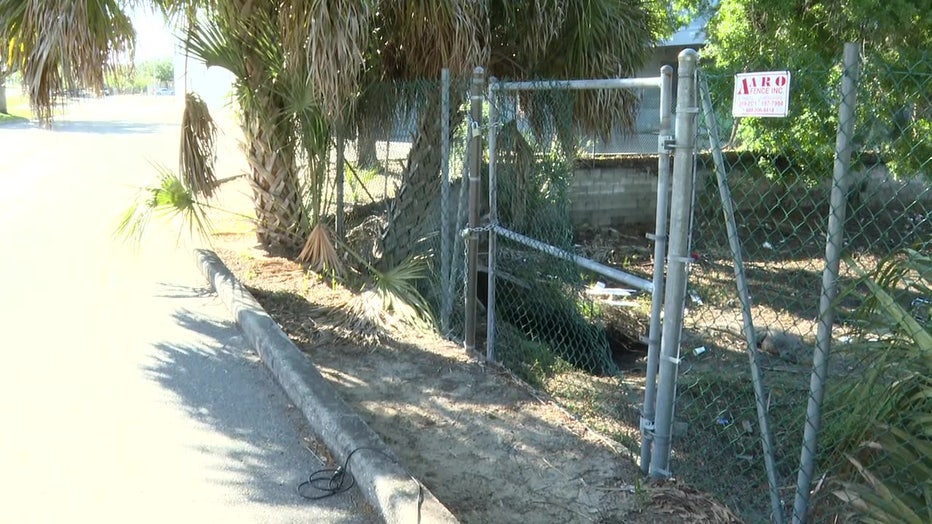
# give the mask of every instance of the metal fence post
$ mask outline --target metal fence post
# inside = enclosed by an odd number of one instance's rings
[[[679,359],[679,347],[683,321],[686,290],[689,241],[693,196],[693,175],[695,158],[698,111],[696,96],[696,75],[698,56],[695,50],[687,49],[678,54],[678,82],[676,107],[675,140],[669,243],[667,259],[668,279],[665,294],[660,357],[659,362],[654,442],[649,471],[652,477],[669,477],[671,473],[669,465],[671,446],[676,383]]]
[[[729,242],[734,261],[734,270],[738,293],[741,306],[744,333],[748,344],[748,352],[762,447],[771,500],[771,521],[777,524],[783,524],[783,503],[780,496],[776,470],[773,440],[767,413],[766,398],[758,358],[757,338],[753,323],[752,308],[749,287],[744,268],[742,248],[735,216],[734,204],[728,183],[717,124],[707,81],[699,71],[699,90],[714,160],[715,170]]]
[[[497,81],[494,77],[490,79],[489,90],[489,135],[488,140],[489,158],[488,175],[489,191],[488,195],[489,203],[489,223],[493,226],[498,225],[497,198],[496,155],[498,111],[493,97]],[[495,351],[496,327],[495,307],[496,289],[496,258],[497,238],[494,228],[490,228],[488,242],[488,273],[487,306],[486,355],[487,361],[494,362],[496,358]]]
[[[640,467],[643,473],[648,474],[651,458],[651,448],[653,440],[655,406],[656,400],[656,381],[660,347],[661,327],[665,273],[665,257],[667,246],[667,233],[669,210],[670,149],[673,131],[672,118],[672,82],[673,68],[668,65],[661,67],[660,118],[658,142],[658,171],[654,242],[654,254],[653,285],[649,331],[644,400],[640,423],[642,436],[640,462]]]
[[[470,94],[469,149],[469,161],[468,182],[469,186],[468,205],[467,281],[466,285],[465,338],[465,350],[475,351],[477,319],[477,281],[479,234],[477,230],[479,218],[479,197],[483,151],[481,130],[482,112],[482,103],[484,98],[485,72],[482,67],[476,67],[473,74]]]
[[[448,284],[451,273],[451,260],[450,189],[449,169],[450,155],[450,73],[449,69],[445,68],[441,71],[441,192],[441,203],[440,207],[441,219],[440,253],[441,273],[441,312],[440,317],[441,331],[444,335],[448,335],[450,331],[450,319],[452,312],[452,289]]]
[[[793,512],[793,524],[806,523],[810,493],[810,486],[814,470],[821,419],[821,409],[828,369],[828,355],[830,350],[834,317],[833,303],[838,293],[839,268],[843,247],[851,152],[851,140],[854,130],[856,112],[859,57],[858,44],[846,43],[844,47],[844,60],[841,87],[842,100],[839,109],[839,120],[833,169],[833,183],[831,192],[822,286],[819,304],[819,318],[810,387]]]

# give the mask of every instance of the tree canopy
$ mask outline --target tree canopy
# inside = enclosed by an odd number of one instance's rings
[[[396,93],[375,102],[369,99],[374,86],[400,80],[438,78],[443,67],[464,78],[477,65],[502,78],[601,78],[633,75],[648,55],[652,44],[672,29],[666,1],[652,0],[150,0],[188,24],[185,41],[189,49],[209,64],[225,67],[236,76],[257,203],[258,236],[263,244],[299,245],[319,215],[333,129],[352,129],[355,119],[396,116],[392,111],[404,105]],[[54,93],[75,87],[103,88],[104,73],[114,59],[132,52],[134,33],[124,9],[136,0],[26,0],[22,2],[0,2],[0,28],[10,34],[10,61],[21,69],[30,99],[40,120],[49,121]],[[632,97],[615,93],[579,96],[572,117],[586,128],[610,129],[613,124],[632,122]],[[429,182],[440,170],[433,157],[439,158],[439,130],[418,129],[425,138],[412,150],[425,158],[410,160],[406,183]],[[431,99],[420,114],[440,111]],[[418,105],[436,95],[418,95]],[[538,104],[534,111],[546,114],[546,104]]]
[[[811,160],[831,157],[837,125],[837,93],[841,74],[840,59],[844,42],[856,42],[862,46],[863,85],[872,85],[871,91],[863,90],[856,143],[865,152],[878,153],[899,175],[910,176],[927,166],[930,151],[927,139],[932,119],[932,101],[927,93],[932,87],[928,82],[932,67],[928,50],[932,47],[932,3],[925,0],[795,0],[780,2],[765,0],[724,0],[717,2],[691,1],[692,9],[713,9],[715,13],[708,26],[709,44],[703,53],[707,71],[724,75],[719,90],[721,100],[728,100],[729,78],[735,73],[758,70],[790,70],[793,75],[789,118],[783,119],[743,119],[736,134],[741,147],[774,154],[792,154],[795,167],[816,178],[828,173],[826,169],[816,173],[811,170]],[[913,159],[904,163],[904,154]]]
[[[19,1],[0,1],[0,35],[4,35],[2,59],[13,68],[20,71],[33,109],[39,119],[46,122],[51,118],[52,100],[56,93],[86,88],[99,92],[103,91],[105,72],[133,53],[135,33],[130,20],[123,10],[125,4],[118,0],[72,1],[23,0]]]

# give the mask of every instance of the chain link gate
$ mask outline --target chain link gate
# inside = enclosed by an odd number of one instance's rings
[[[484,297],[486,354],[489,361],[498,361],[527,381],[538,386],[540,374],[559,374],[583,395],[585,381],[609,380],[620,393],[614,396],[613,416],[640,432],[640,446],[635,434],[610,433],[633,449],[641,448],[641,470],[656,477],[668,477],[673,421],[673,406],[680,331],[688,263],[697,111],[695,73],[698,56],[691,49],[681,55],[679,79],[680,101],[676,115],[676,137],[672,128],[672,68],[666,66],[657,78],[524,82],[491,82],[485,95],[481,70],[473,79],[470,166],[470,213],[467,298]],[[572,123],[573,103],[580,103],[577,92],[596,97],[621,97],[630,105],[634,100],[634,90],[660,90],[659,108],[657,201],[654,240],[655,260],[667,261],[637,275],[587,258],[581,255],[569,217],[568,186],[573,175],[578,131]],[[597,277],[604,277],[629,288],[606,290],[608,294],[630,296],[651,293],[644,405],[638,414],[636,394],[619,381],[603,320],[612,305],[593,300],[592,289]],[[487,222],[478,223],[481,171],[482,100],[487,100],[489,157],[487,181]],[[466,347],[475,349],[477,341],[469,336],[481,323],[474,305],[467,304]],[[487,244],[481,247],[479,233],[487,233]],[[675,320],[661,324],[660,314]],[[671,184],[671,157],[675,157]],[[671,214],[669,234],[666,217]]]

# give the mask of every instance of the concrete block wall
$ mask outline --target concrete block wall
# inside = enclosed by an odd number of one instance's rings
[[[629,224],[651,224],[655,221],[656,205],[657,161],[656,156],[645,155],[582,161],[577,166],[570,189],[570,217],[574,226],[617,227]],[[816,187],[808,187],[802,184],[789,188],[771,182],[755,170],[732,169],[728,175],[737,212],[759,211],[768,214],[780,209],[796,209],[807,210],[824,208],[828,204],[831,181],[827,180]],[[926,177],[921,174],[906,180],[898,180],[891,176],[884,165],[879,164],[853,174],[860,202],[873,209],[909,209],[918,212],[932,208],[932,190]],[[697,191],[699,195],[711,190],[716,195],[715,176],[710,162],[700,164],[697,175]]]
[[[656,158],[640,161],[581,165],[577,167],[570,189],[570,216],[574,226],[588,225],[594,227],[614,227],[638,223],[651,223],[655,220],[656,206],[657,160]]]

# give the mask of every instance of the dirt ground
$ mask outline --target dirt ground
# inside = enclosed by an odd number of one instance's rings
[[[528,522],[551,523],[580,522],[734,522],[731,513],[704,495],[673,483],[665,486],[645,486],[634,458],[620,445],[584,425],[559,406],[497,366],[486,365],[479,356],[466,354],[463,348],[432,333],[399,326],[385,326],[375,343],[351,324],[339,307],[352,299],[348,291],[320,279],[292,261],[270,255],[256,248],[250,233],[217,236],[214,249],[353,408],[382,436],[409,468],[462,522]]]

